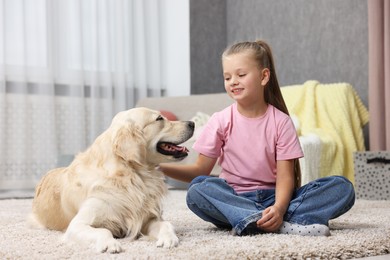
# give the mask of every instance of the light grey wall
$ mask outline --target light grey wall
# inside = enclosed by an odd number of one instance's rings
[[[227,2],[224,0],[190,0],[190,54],[191,76],[191,94],[216,93],[225,91],[222,82],[221,54],[227,43],[226,18],[226,6]]]
[[[310,79],[314,79],[324,83],[348,82],[353,85],[366,105],[368,100],[368,39],[367,0],[292,0],[288,1],[282,0],[228,0],[227,9],[227,38],[228,44],[238,41],[247,40],[263,39],[267,41],[273,50],[280,86],[295,84],[300,84]]]
[[[211,93],[224,92],[220,60],[220,54],[227,45],[237,41],[262,39],[268,42],[273,50],[280,86],[303,83],[307,80],[314,79],[324,83],[348,82],[353,85],[365,104],[368,104],[367,90],[368,78],[368,41],[367,4],[366,0],[237,0],[190,0],[191,88],[191,93]]]

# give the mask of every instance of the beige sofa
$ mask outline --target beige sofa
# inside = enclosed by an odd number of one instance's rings
[[[225,93],[218,93],[216,94],[207,94],[186,96],[172,97],[155,97],[147,98],[139,100],[136,106],[138,107],[142,106],[157,110],[162,110],[169,111],[175,114],[179,120],[189,120],[195,116],[198,111],[211,115],[213,112],[219,111],[233,103],[233,100]]]

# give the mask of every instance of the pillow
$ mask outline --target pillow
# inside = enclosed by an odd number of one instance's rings
[[[186,142],[181,145],[183,145],[189,149],[189,154],[185,159],[180,162],[177,163],[181,164],[189,164],[193,163],[197,160],[198,156],[198,153],[193,150],[193,146],[196,140],[204,129],[207,122],[210,118],[210,115],[207,114],[202,112],[197,112],[190,120],[194,122],[195,122],[195,128],[194,135],[188,140]],[[220,167],[219,163],[216,163],[211,173],[209,174],[212,176],[218,176],[221,171],[221,167]]]
[[[206,114],[202,112],[197,112],[194,117],[193,117],[189,120],[195,122],[195,127],[198,128],[204,126],[210,118],[210,115]]]
[[[209,115],[202,112],[198,112],[189,120],[192,121],[195,123],[195,130],[193,135],[188,141],[193,143],[198,137],[203,130],[206,124],[210,117]],[[192,145],[191,146],[192,148]]]
[[[165,110],[161,110],[158,112],[160,112],[162,116],[166,117],[168,120],[173,121],[177,121],[177,119],[176,115],[169,111]]]

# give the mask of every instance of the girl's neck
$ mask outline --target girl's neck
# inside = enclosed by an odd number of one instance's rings
[[[248,118],[255,118],[263,116],[266,112],[268,107],[268,104],[264,102],[258,103],[248,104],[244,104],[237,102],[237,109],[240,114]]]

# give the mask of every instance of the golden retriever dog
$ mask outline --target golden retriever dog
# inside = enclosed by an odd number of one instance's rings
[[[155,169],[161,162],[172,162],[180,160],[188,155],[187,148],[179,146],[193,135],[194,123],[190,121],[169,121],[157,111],[144,108],[134,108],[119,113],[114,117],[109,128],[99,136],[87,150],[77,155],[71,164],[67,167],[52,170],[47,173],[36,187],[30,219],[30,223],[37,227],[55,230],[65,231],[64,237],[65,241],[85,242],[96,247],[99,252],[119,253],[123,250],[120,243],[116,238],[128,237],[135,239],[142,235],[148,236],[155,239],[158,247],[170,248],[177,246],[179,241],[172,224],[162,219],[161,201],[167,190],[162,172]]]

